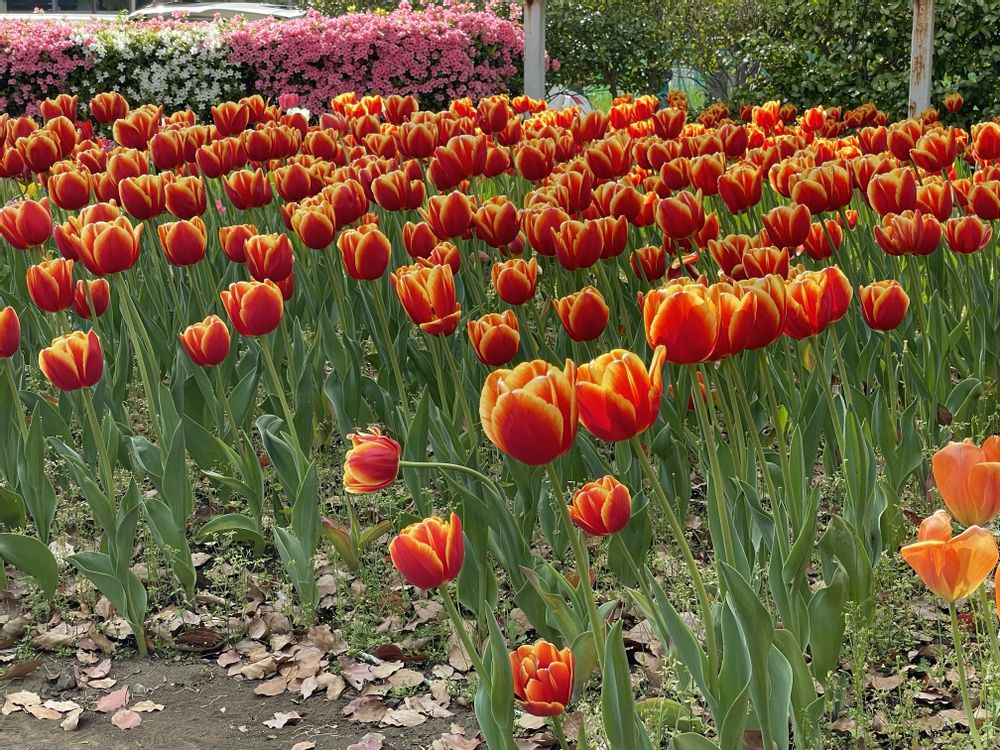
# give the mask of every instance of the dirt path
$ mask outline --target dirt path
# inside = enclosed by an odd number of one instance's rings
[[[264,699],[253,694],[254,683],[237,681],[213,664],[192,659],[170,660],[132,658],[115,662],[116,688],[129,684],[134,701],[151,700],[164,706],[162,711],[142,714],[142,725],[124,732],[111,724],[111,714],[97,713],[93,710],[98,699],[107,692],[74,688],[60,692],[56,680],[64,670],[72,674],[74,663],[71,659],[49,659],[24,679],[0,684],[0,695],[23,690],[34,692],[42,699],[74,700],[84,708],[77,731],[65,732],[57,721],[43,720],[22,712],[0,717],[0,746],[13,750],[210,750],[289,750],[297,743],[314,741],[316,750],[345,750],[370,732],[385,735],[382,745],[363,745],[362,749],[413,750],[427,748],[456,724],[467,727],[469,736],[475,736],[475,721],[472,712],[453,703],[450,709],[455,715],[447,718],[429,718],[422,724],[407,729],[350,722],[341,712],[350,698],[329,701],[322,694],[303,701],[288,694]],[[277,712],[297,711],[302,718],[295,723],[276,730],[262,724]]]

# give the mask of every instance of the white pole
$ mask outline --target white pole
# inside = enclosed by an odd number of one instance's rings
[[[524,30],[524,94],[536,99],[544,99],[546,94],[545,85],[545,0],[525,0],[523,24]]]
[[[912,118],[930,107],[933,54],[934,26],[934,0],[913,0],[913,7],[908,114]]]

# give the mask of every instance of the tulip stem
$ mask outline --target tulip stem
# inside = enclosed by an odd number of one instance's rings
[[[708,678],[709,684],[714,690],[721,663],[712,616],[711,605],[701,572],[698,567],[686,538],[683,527],[667,497],[665,492],[647,455],[638,436],[634,436],[629,440],[633,450],[660,506],[661,511],[666,518],[677,543],[680,548],[698,599],[705,633],[710,668]],[[695,394],[696,401],[699,394]]]
[[[569,748],[563,728],[563,718],[561,714],[556,715],[551,717],[551,722],[554,734],[558,742],[560,750],[569,750]]]
[[[452,351],[446,338],[441,337],[440,343],[450,366],[458,381],[456,387],[458,391],[460,403],[467,423],[466,429],[469,436],[474,459],[478,436],[476,432],[476,424],[465,387],[464,376],[464,368],[460,368],[457,359]]]
[[[228,421],[234,435],[234,439],[237,444],[241,443],[240,429],[234,417],[224,383],[218,365],[210,368],[211,369],[218,397],[222,406],[223,414],[224,419]],[[220,437],[225,438],[225,421],[219,425]]]
[[[273,357],[270,347],[271,342],[261,341],[261,349],[268,374],[272,382],[272,386],[279,401],[286,424],[286,429],[293,444],[297,451],[305,455],[299,440],[292,413],[287,400],[283,385],[279,377],[273,361]]]
[[[785,487],[786,503],[790,513],[794,533],[798,534],[802,523],[800,511],[797,498],[792,498],[791,472],[784,429],[781,422],[779,406],[774,386],[768,371],[768,363],[766,351],[761,349],[759,355],[759,361],[760,380],[764,383],[774,428],[778,453]],[[786,348],[786,356],[789,354]]]
[[[97,446],[100,469],[105,487],[105,492],[112,507],[116,507],[113,477],[113,468],[93,402],[92,394],[89,388],[84,388],[81,393],[85,408],[86,415]]]
[[[487,685],[491,686],[491,680],[478,651],[474,646],[453,599],[447,583],[439,587],[444,606],[463,648],[467,653],[475,668],[481,681]]]
[[[333,295],[337,309],[341,327],[344,335],[347,336],[349,331],[354,327],[348,315],[345,305],[345,294],[343,286],[343,281],[336,263],[336,259],[331,244],[324,248],[324,252],[333,288]]]
[[[13,369],[9,359],[4,359],[3,364],[15,411],[15,418],[18,424],[18,429],[23,441],[27,441],[27,427],[25,421],[25,413],[18,386],[14,376]]]
[[[399,460],[400,467],[421,468],[421,469],[434,468],[445,470],[453,470],[466,473],[476,478],[490,488],[498,500],[505,501],[505,496],[492,480],[477,470],[463,465],[444,462],[428,461],[417,461]]]
[[[567,504],[555,466],[551,462],[545,465],[550,482],[551,491],[564,528],[569,538],[574,554],[582,588],[594,637],[599,664],[603,674],[604,664],[604,654],[603,645],[605,636],[602,622],[597,608],[595,596],[590,577],[589,556],[580,534],[570,519]]]
[[[434,336],[428,333],[429,339],[426,344],[431,357],[436,379],[438,383],[439,396],[441,403],[441,411],[453,419],[452,409],[449,406],[444,378],[443,369],[438,352]]]
[[[887,332],[882,332],[886,373],[885,387],[887,392],[894,433],[898,432],[899,426],[898,399],[898,384],[895,380],[895,360],[890,337]]]
[[[952,632],[955,647],[956,665],[959,677],[960,688],[972,740],[977,750],[984,750],[969,695],[961,634],[958,621],[956,608],[954,602],[949,602],[949,608],[951,620]]]
[[[119,286],[118,291],[127,327],[138,365],[148,407],[151,413],[151,423],[159,444],[164,445],[164,441],[159,416],[159,407],[158,394],[154,388],[153,377],[150,368],[151,363],[147,360],[147,355],[155,351],[138,317],[137,309],[133,306],[129,289],[123,275],[117,273],[116,280]]]
[[[990,652],[992,656],[993,664],[993,670],[1000,670],[1000,644],[998,644],[998,636],[996,623],[994,620],[995,605],[991,603],[987,594],[985,586],[979,586],[979,594],[983,617],[986,621],[987,625],[987,632],[990,643]]]
[[[398,392],[398,397],[403,410],[407,426],[411,423],[411,418],[405,386],[394,342],[389,330],[387,312],[380,288],[374,288],[371,295],[376,313],[388,351],[388,356]]]

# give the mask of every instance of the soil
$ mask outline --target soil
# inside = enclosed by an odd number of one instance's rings
[[[289,694],[264,699],[251,692],[257,683],[234,680],[213,663],[185,658],[178,660],[134,657],[115,661],[112,676],[118,679],[115,690],[128,683],[133,696],[131,701],[150,700],[165,706],[162,711],[141,714],[142,725],[124,732],[111,724],[111,714],[96,713],[93,709],[98,699],[109,691],[74,688],[60,692],[55,682],[63,671],[72,676],[75,663],[72,659],[51,658],[25,678],[0,684],[0,694],[24,690],[35,692],[44,699],[74,700],[84,708],[77,731],[65,732],[57,721],[41,720],[22,712],[0,717],[0,746],[7,750],[176,750],[290,750],[295,743],[314,741],[316,750],[345,750],[370,732],[385,736],[381,750],[414,750],[427,748],[456,724],[467,727],[469,737],[475,734],[475,719],[471,710],[452,703],[449,709],[456,715],[438,719],[432,718],[413,728],[390,727],[350,722],[341,712],[351,697],[330,701],[321,694],[304,701]],[[275,730],[262,724],[277,712],[298,712],[302,719]]]

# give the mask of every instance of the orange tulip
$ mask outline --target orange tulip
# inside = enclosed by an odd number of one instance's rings
[[[558,230],[552,229],[557,260],[566,270],[576,270],[592,267],[600,258],[603,247],[603,237],[598,220],[582,221],[570,220],[561,224]]]
[[[578,409],[575,393],[576,365],[567,359],[564,371],[542,360],[521,363],[511,370],[496,370],[487,377],[482,391],[479,411],[485,434],[500,450],[517,460],[528,465],[547,464],[570,450],[576,437],[578,421]]]
[[[52,132],[44,130],[36,130],[16,140],[15,147],[25,166],[32,172],[39,174],[46,172],[58,161],[63,157],[61,146],[57,136]]]
[[[520,346],[519,326],[513,311],[508,310],[503,313],[491,313],[468,323],[468,334],[477,357],[486,365],[494,367],[505,365],[515,357]]]
[[[399,471],[401,448],[398,442],[382,434],[376,427],[370,427],[368,432],[354,433],[347,435],[353,446],[345,455],[344,470],[344,485],[347,492],[354,494],[363,494],[375,492],[388,486],[395,481]]]
[[[864,321],[871,329],[883,331],[895,329],[901,323],[907,312],[909,303],[909,297],[899,283],[894,280],[887,280],[878,282],[859,288],[859,299]]]
[[[940,173],[951,166],[958,154],[958,148],[953,127],[946,131],[938,130],[932,130],[926,133],[918,140],[910,151],[910,158],[917,166],[931,173]]]
[[[659,415],[663,387],[662,372],[666,351],[663,346],[656,346],[648,371],[640,358],[634,353],[621,349],[613,350],[580,367],[577,375],[576,390],[581,424],[598,439],[616,442],[627,440],[651,427]]]
[[[102,316],[107,310],[110,304],[110,286],[107,280],[103,278],[91,280],[79,280],[76,284],[72,306],[78,316],[85,319],[91,319],[91,301],[93,305],[93,312],[96,317]]]
[[[954,206],[953,192],[950,184],[939,179],[929,177],[924,179],[924,184],[917,187],[917,197],[915,207],[925,213],[933,215],[941,222],[947,221],[951,216]]]
[[[593,286],[587,286],[579,291],[554,301],[553,305],[565,330],[571,339],[581,342],[594,340],[601,335],[608,323],[610,312],[602,294]]]
[[[934,593],[951,603],[968,596],[975,592],[996,565],[1000,554],[992,533],[978,526],[971,526],[958,536],[946,540],[936,539],[920,541],[904,546],[901,550],[902,557]]]
[[[73,272],[73,260],[59,259],[50,260],[28,267],[26,277],[27,289],[33,301],[39,309],[53,313],[66,309],[72,304],[74,295]]]
[[[563,223],[570,220],[568,214],[561,208],[553,206],[537,206],[521,211],[521,226],[532,249],[540,255],[551,256],[556,256],[556,234]]]
[[[454,191],[446,195],[435,195],[428,199],[427,209],[420,208],[419,212],[422,217],[430,226],[435,235],[441,240],[445,240],[460,236],[468,230],[472,222],[473,214],[473,202],[468,196],[459,191]]]
[[[939,490],[946,505],[953,516],[964,526],[980,525],[988,523],[1000,513],[1000,437],[992,436],[985,441],[980,449],[969,438],[960,443],[952,442],[935,453],[932,459],[932,471]]]
[[[160,224],[157,228],[160,243],[166,257],[174,266],[185,266],[192,265],[200,261],[205,255],[207,244],[207,230],[204,223],[200,217],[195,217],[190,220],[182,220]]]
[[[848,281],[839,268],[832,266],[820,271],[808,271],[801,273],[788,283],[786,289],[787,311],[784,333],[794,339],[804,339],[822,332],[829,325],[845,315],[852,294],[852,290]]]
[[[975,185],[968,191],[968,201],[969,211],[984,220],[990,221],[1000,219],[1000,180],[989,180]]]
[[[493,285],[499,297],[510,305],[520,305],[528,301],[534,296],[537,284],[537,276],[541,273],[537,260],[533,258],[529,261],[517,258],[497,263],[492,268],[491,276]]]
[[[574,524],[591,536],[605,536],[619,532],[628,524],[631,514],[631,495],[627,487],[609,475],[588,483],[574,493],[571,504],[568,508],[569,515]]]
[[[316,250],[324,249],[333,242],[338,226],[338,221],[332,205],[324,201],[298,207],[291,213],[291,227],[295,233],[306,247]]]
[[[152,161],[159,171],[175,170],[185,164],[185,140],[184,133],[180,130],[162,130],[154,135],[150,140],[148,148]]]
[[[253,279],[260,281],[268,280],[279,281],[284,279],[292,273],[293,261],[293,248],[290,238],[284,233],[273,233],[264,235],[255,235],[247,238],[244,244],[244,249],[247,269]]]
[[[534,644],[521,646],[509,655],[514,679],[514,692],[522,709],[532,715],[547,717],[560,715],[564,712],[572,697],[574,681],[574,655],[568,647],[560,650],[547,641],[541,640]]]
[[[718,190],[719,194],[731,212],[735,214],[745,211],[759,203],[762,195],[763,175],[763,170],[748,164],[743,164],[735,167],[720,176],[718,180]]]
[[[393,565],[410,584],[422,589],[437,588],[458,577],[464,558],[464,541],[461,522],[457,514],[452,513],[449,521],[445,522],[439,517],[432,517],[406,527],[390,542],[389,549]]]
[[[80,243],[79,248],[80,258],[89,272],[100,276],[109,275],[130,269],[137,262],[140,250],[141,235],[144,225],[140,223],[133,228],[126,217],[119,217],[112,220],[84,224],[80,230]]]
[[[891,213],[898,214],[904,211],[915,209],[917,200],[917,186],[916,173],[911,169],[899,168],[872,177],[867,186],[866,193],[869,204],[881,217]]]
[[[208,367],[217,365],[224,361],[229,352],[231,341],[229,331],[224,322],[217,315],[210,315],[202,321],[188,326],[179,336],[183,348],[193,362],[202,367]]]
[[[662,278],[667,272],[667,262],[666,251],[662,245],[656,246],[652,245],[639,248],[633,252],[629,259],[632,270],[636,277],[643,281],[654,281]]]
[[[95,95],[89,102],[89,108],[92,115],[97,122],[103,125],[109,125],[127,115],[129,111],[129,104],[122,95],[117,92],[103,92]]]
[[[247,103],[230,101],[211,107],[211,113],[216,127],[222,137],[236,135],[248,127],[250,120],[250,110]]]
[[[112,124],[112,130],[115,141],[125,148],[146,149],[151,138],[158,131],[163,112],[162,107],[144,106],[124,115],[118,117]]]
[[[227,196],[234,207],[241,210],[263,206],[271,203],[273,196],[271,185],[263,171],[259,168],[256,170],[242,169],[223,176],[223,186]]]
[[[514,166],[524,179],[533,182],[539,182],[550,174],[554,166],[556,143],[549,138],[524,140],[514,148]]]
[[[497,196],[486,201],[478,209],[473,217],[477,236],[491,247],[498,248],[504,247],[512,242],[517,237],[519,230],[518,211],[514,203],[504,196]]]
[[[843,241],[843,231],[839,222],[832,219],[811,223],[809,234],[803,244],[804,249],[809,256],[816,260],[820,260],[832,257]]]
[[[373,224],[365,224],[356,229],[347,229],[339,236],[337,243],[342,255],[344,265],[348,275],[357,280],[375,280],[381,278],[387,269],[391,254],[391,246],[387,237]]]
[[[219,227],[219,243],[227,257],[235,263],[242,263],[246,262],[245,243],[249,238],[258,234],[256,226],[252,224],[239,225]]]
[[[417,179],[413,179],[405,172],[401,170],[396,170],[377,177],[372,181],[371,190],[374,201],[385,210],[390,211],[414,210],[423,204],[426,191],[424,181]]]
[[[675,239],[685,239],[696,233],[704,226],[706,219],[705,211],[702,202],[702,195],[700,190],[698,193],[681,192],[674,196],[660,200],[655,206],[655,216],[658,227],[669,237]]]
[[[401,267],[389,276],[394,290],[409,318],[425,332],[431,335],[450,335],[457,327],[461,314],[460,306],[457,302],[453,271],[449,265],[414,265]]]
[[[0,359],[6,359],[12,357],[18,350],[20,346],[21,336],[21,328],[19,318],[16,312],[12,307],[9,306],[0,310]]]
[[[978,159],[982,162],[992,161],[1000,158],[1000,124],[989,121],[973,126],[972,132],[973,149]]]
[[[406,222],[403,227],[403,241],[405,250],[410,257],[416,259],[429,257],[438,240],[430,226],[425,222],[414,223]]]
[[[971,254],[983,250],[990,242],[992,235],[992,226],[986,224],[976,215],[949,219],[945,225],[944,232],[948,245],[954,252],[961,254]]]
[[[721,319],[707,288],[694,282],[683,280],[676,280],[643,296],[641,303],[647,341],[651,347],[666,346],[666,360],[678,364],[690,364],[706,360],[715,348],[720,332]]]
[[[101,378],[103,371],[103,354],[100,341],[95,331],[91,330],[88,334],[78,331],[60,336],[53,340],[50,346],[40,351],[38,361],[40,370],[51,383],[62,391],[72,391],[94,386]]]
[[[960,111],[964,104],[964,98],[960,93],[952,92],[943,97],[942,104],[947,112],[954,114]]]
[[[182,220],[191,219],[204,213],[207,207],[207,198],[202,178],[197,176],[191,176],[173,179],[164,186],[165,207],[167,211]]]
[[[795,248],[804,243],[808,237],[811,223],[811,210],[802,204],[778,206],[762,216],[763,225],[771,244],[780,248]]]
[[[160,215],[165,209],[165,188],[163,178],[159,175],[146,175],[123,178],[118,185],[118,191],[122,207],[134,218],[140,221],[145,221]]]
[[[244,336],[263,336],[275,330],[280,323],[283,311],[283,294],[277,285],[269,279],[263,282],[255,281],[232,283],[228,289],[220,292],[220,298],[237,332]]]
[[[47,187],[48,193],[53,203],[64,210],[71,211],[78,210],[90,202],[91,188],[91,173],[87,169],[80,167],[68,171],[51,173],[47,181]]]
[[[427,260],[434,265],[448,265],[452,270],[453,274],[457,274],[461,267],[461,255],[459,249],[454,243],[446,241],[442,241],[435,246]]]
[[[918,537],[918,541],[928,541],[933,540],[948,541],[952,536],[952,524],[950,515],[944,510],[938,510],[933,514],[924,519],[919,526]]]
[[[741,298],[741,308],[749,320],[746,325],[750,333],[742,346],[747,350],[754,350],[767,346],[775,341],[782,335],[787,315],[786,282],[782,277],[775,275],[738,282],[735,287]],[[752,298],[751,302],[746,301],[748,297]]]
[[[28,199],[2,207],[0,207],[0,236],[14,247],[22,250],[41,245],[48,241],[53,231],[53,221],[46,201],[39,202]]]

